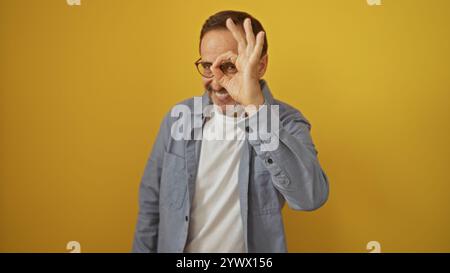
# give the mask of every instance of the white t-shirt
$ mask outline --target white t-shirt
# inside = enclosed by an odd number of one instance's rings
[[[240,113],[238,118],[223,115],[216,108],[210,120],[205,123],[198,169],[195,192],[190,213],[191,217],[188,240],[185,250],[187,252],[245,252],[243,226],[240,209],[238,178],[238,171],[242,147],[246,133],[236,126],[237,120],[241,118],[243,113]],[[224,140],[212,139],[218,135],[222,136]]]

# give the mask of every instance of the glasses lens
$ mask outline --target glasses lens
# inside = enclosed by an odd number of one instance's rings
[[[212,77],[213,75],[212,71],[211,70],[211,66],[212,64],[204,62],[200,62],[196,63],[197,68],[201,75],[205,77]]]
[[[211,68],[212,64],[207,62],[201,62],[200,60],[195,63],[200,74],[205,77],[209,78],[213,77],[213,74]],[[235,65],[231,62],[226,62],[222,64],[221,63],[220,68],[224,74],[229,75],[231,75],[237,73],[238,71]]]
[[[235,65],[234,64],[230,62],[225,62],[227,63],[223,63],[220,67],[224,74],[230,75],[233,74],[237,73],[237,69]]]

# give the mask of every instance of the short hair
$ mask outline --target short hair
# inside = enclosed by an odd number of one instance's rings
[[[205,34],[209,31],[219,29],[227,29],[226,24],[226,19],[231,18],[235,24],[243,27],[244,20],[247,18],[250,18],[253,32],[255,36],[261,31],[265,31],[261,23],[255,18],[249,14],[245,12],[229,10],[224,10],[226,11],[221,11],[209,17],[204,23],[201,30],[200,35],[200,44],[201,46],[201,41]],[[261,56],[263,56],[267,53],[268,47],[267,40],[267,36],[265,32],[264,38],[264,42]]]

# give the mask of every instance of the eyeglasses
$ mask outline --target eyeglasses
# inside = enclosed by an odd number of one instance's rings
[[[211,69],[212,63],[208,62],[202,62],[200,57],[195,63],[195,65],[198,71],[202,76],[206,78],[210,78],[214,77],[214,76]],[[224,74],[229,75],[231,75],[237,73],[238,71],[235,65],[231,62],[226,62],[222,64],[221,63],[220,68]]]

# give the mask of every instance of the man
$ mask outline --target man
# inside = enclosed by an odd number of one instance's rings
[[[281,211],[286,201],[291,209],[310,211],[321,207],[328,199],[328,180],[317,159],[317,152],[310,136],[310,124],[298,110],[273,98],[266,82],[262,78],[268,65],[267,40],[261,23],[247,13],[234,11],[222,11],[211,16],[203,25],[200,37],[200,58],[196,63],[203,80],[205,91],[201,99],[191,98],[174,107],[165,117],[145,169],[140,188],[140,208],[133,246],[133,252],[287,252]],[[180,127],[184,133],[178,135]]]

